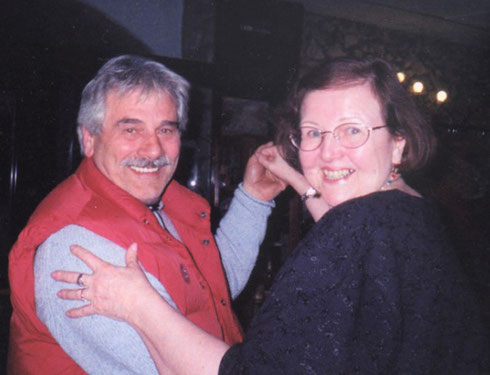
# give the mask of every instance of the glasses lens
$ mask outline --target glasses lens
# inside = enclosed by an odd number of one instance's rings
[[[317,149],[320,145],[322,141],[322,135],[321,131],[316,128],[312,127],[301,127],[301,135],[299,147],[300,149],[305,151],[309,151]]]
[[[367,127],[362,124],[351,123],[347,123],[339,126],[335,129],[335,132],[341,145],[348,148],[356,148],[362,146],[367,140],[369,135],[369,131]]]

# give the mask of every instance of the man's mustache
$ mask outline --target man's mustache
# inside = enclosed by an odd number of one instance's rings
[[[170,161],[167,156],[163,155],[158,158],[153,160],[146,158],[142,158],[130,157],[126,158],[122,161],[121,165],[127,167],[150,168],[160,168],[165,166],[170,165]]]

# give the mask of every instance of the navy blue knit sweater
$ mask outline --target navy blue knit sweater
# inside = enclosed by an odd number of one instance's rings
[[[487,373],[488,348],[476,299],[463,274],[434,207],[424,199],[413,197],[397,190],[375,193],[343,203],[326,214],[312,229],[280,270],[271,289],[271,294],[253,320],[243,343],[229,349],[221,362],[220,374],[480,374]]]

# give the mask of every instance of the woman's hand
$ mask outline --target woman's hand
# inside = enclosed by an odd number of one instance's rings
[[[259,160],[260,155],[263,149],[273,146],[272,141],[259,147],[249,159],[245,170],[243,186],[246,191],[253,196],[258,199],[266,201],[273,199],[286,188],[288,184],[265,167]]]
[[[66,314],[70,317],[81,317],[93,314],[101,314],[113,318],[130,322],[133,314],[137,312],[138,307],[144,304],[145,297],[154,292],[152,288],[138,263],[137,256],[137,246],[134,242],[126,251],[126,267],[115,266],[102,260],[84,248],[74,245],[70,247],[72,253],[86,263],[92,270],[93,274],[82,274],[80,279],[80,272],[74,272],[58,270],[52,273],[52,277],[56,280],[82,285],[84,289],[65,289],[58,292],[59,298],[74,300],[86,300],[91,303],[81,307],[69,310]]]
[[[271,142],[269,142],[258,149],[255,154],[259,162],[268,170],[272,173],[278,178],[284,181],[290,185],[299,177],[300,173],[291,166],[286,161],[281,155],[280,148]]]
[[[303,174],[298,171],[288,164],[281,154],[281,151],[279,147],[270,143],[263,146],[257,150],[256,155],[258,161],[270,173],[288,184],[301,196],[312,186],[309,181],[307,181]],[[330,208],[325,200],[320,197],[311,197],[305,201],[305,205],[315,221],[318,221]]]

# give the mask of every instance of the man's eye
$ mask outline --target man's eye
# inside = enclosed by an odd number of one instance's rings
[[[170,135],[174,133],[175,131],[175,129],[173,128],[162,128],[161,130],[160,128],[160,133],[166,135]]]
[[[128,128],[124,129],[124,132],[128,134],[132,134],[136,133],[136,129],[132,128]]]

